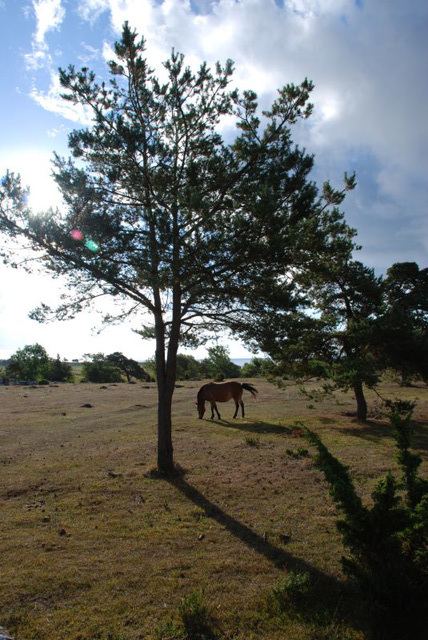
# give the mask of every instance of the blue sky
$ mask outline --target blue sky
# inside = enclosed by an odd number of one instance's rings
[[[61,203],[49,175],[53,150],[67,156],[67,134],[84,123],[84,116],[63,103],[58,95],[57,69],[69,65],[87,65],[107,78],[105,63],[125,19],[147,38],[149,62],[158,67],[174,47],[185,54],[190,65],[206,60],[211,64],[231,57],[235,62],[235,83],[242,89],[255,89],[263,106],[269,106],[279,86],[309,77],[316,85],[313,96],[315,112],[307,126],[293,130],[294,139],[315,155],[314,179],[321,184],[326,178],[339,187],[344,171],[357,173],[358,189],[350,193],[343,207],[349,224],[357,228],[363,249],[358,258],[381,273],[396,261],[417,261],[421,267],[427,266],[428,232],[428,127],[425,108],[428,103],[428,3],[417,0],[212,0],[0,0],[0,35],[2,94],[0,105],[0,175],[9,169],[20,173],[31,188],[33,206],[37,210]],[[33,277],[0,265],[0,358],[5,358],[24,345],[40,342],[53,357],[80,358],[83,353],[120,351],[139,360],[152,355],[154,347],[131,332],[132,325],[113,328],[95,336],[90,329],[98,324],[94,312],[70,322],[42,326],[28,319],[28,312],[40,302],[58,298],[60,281]],[[233,340],[230,345],[231,356],[242,357],[248,352]]]

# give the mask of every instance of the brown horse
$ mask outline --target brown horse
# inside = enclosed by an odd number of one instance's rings
[[[197,395],[197,403],[199,418],[201,419],[205,412],[205,402],[208,401],[211,405],[211,419],[214,419],[214,410],[217,414],[219,420],[221,417],[217,407],[216,402],[226,402],[232,399],[234,400],[236,409],[233,418],[236,418],[239,407],[241,405],[242,417],[244,417],[244,404],[242,400],[243,390],[248,390],[255,397],[258,392],[253,385],[245,383],[241,383],[234,381],[223,383],[208,383],[201,387]]]

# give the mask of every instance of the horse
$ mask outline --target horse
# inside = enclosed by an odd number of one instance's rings
[[[217,407],[216,402],[226,402],[233,399],[235,403],[235,412],[232,418],[236,418],[239,407],[241,405],[242,417],[244,417],[244,404],[242,400],[243,390],[248,390],[255,398],[258,391],[253,385],[246,383],[241,383],[234,381],[223,383],[207,383],[199,389],[197,396],[197,405],[199,418],[202,419],[205,412],[205,402],[208,401],[211,405],[211,419],[214,419],[214,410],[217,414],[219,420],[221,417]]]

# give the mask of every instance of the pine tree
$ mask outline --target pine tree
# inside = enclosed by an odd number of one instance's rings
[[[196,345],[205,331],[217,331],[252,312],[249,303],[255,286],[269,288],[273,279],[282,276],[309,253],[319,251],[326,239],[330,218],[340,224],[340,215],[322,205],[315,185],[309,179],[314,159],[292,143],[290,126],[312,114],[309,98],[313,83],[305,79],[299,86],[289,84],[280,90],[270,109],[257,116],[257,95],[250,90],[241,94],[230,88],[234,66],[230,60],[211,71],[204,62],[196,73],[186,66],[182,55],[174,51],[164,65],[163,80],[158,79],[145,58],[145,42],[125,23],[120,41],[115,44],[115,60],[109,63],[110,83],[100,82],[88,68],[59,70],[64,99],[92,114],[92,125],[69,135],[70,160],[55,156],[54,174],[66,205],[66,211],[50,211],[35,217],[27,207],[25,190],[17,177],[9,173],[3,178],[0,191],[0,231],[14,238],[23,238],[40,253],[42,267],[67,278],[70,297],[53,312],[43,304],[32,317],[62,319],[79,312],[101,296],[112,296],[117,312],[105,318],[106,323],[136,314],[139,319],[138,333],[156,340],[156,378],[158,389],[158,469],[166,474],[174,471],[171,425],[171,407],[177,371],[177,350],[180,345]],[[234,118],[238,131],[231,145],[225,142],[219,132],[226,116]]]

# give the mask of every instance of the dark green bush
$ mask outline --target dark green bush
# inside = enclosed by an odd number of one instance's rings
[[[426,624],[426,603],[428,599],[428,482],[418,476],[418,469],[421,459],[408,450],[412,433],[411,417],[414,406],[408,403],[390,402],[388,406],[388,416],[393,427],[398,450],[396,457],[402,472],[401,482],[391,473],[379,480],[372,494],[373,504],[371,508],[364,506],[356,491],[347,469],[328,450],[316,434],[306,429],[306,439],[317,448],[316,463],[330,485],[330,493],[344,516],[337,524],[345,546],[349,549],[351,555],[341,558],[344,572],[355,581],[367,603],[367,609],[371,615],[372,638],[387,640],[416,640]]]

